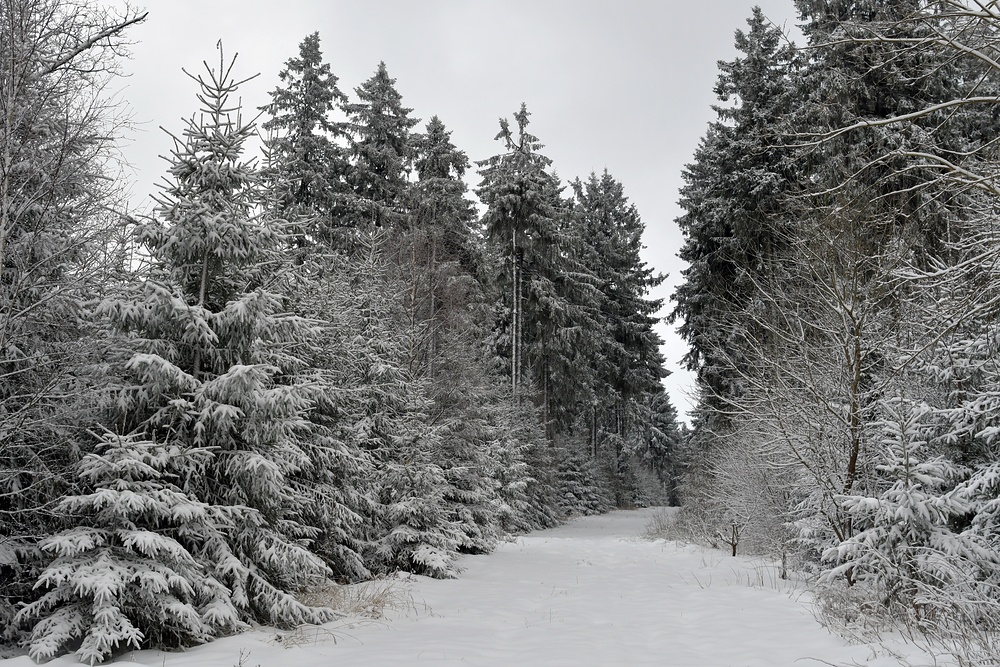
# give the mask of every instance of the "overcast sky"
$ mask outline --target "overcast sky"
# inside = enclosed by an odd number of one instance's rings
[[[734,32],[744,27],[755,3],[777,24],[795,29],[793,0],[351,0],[148,0],[149,18],[130,32],[135,43],[126,92],[138,130],[124,152],[136,171],[136,197],[151,193],[167,167],[157,156],[166,154],[172,143],[159,127],[178,133],[197,107],[194,85],[180,70],[200,71],[202,61],[219,62],[215,45],[221,39],[228,54],[238,53],[237,76],[262,75],[242,89],[243,105],[251,111],[266,103],[285,61],[296,54],[304,36],[318,30],[324,55],[348,96],[384,61],[413,117],[425,120],[436,114],[452,132],[452,141],[475,162],[499,152],[498,117],[512,115],[524,101],[532,115],[530,130],[540,139],[563,181],[606,169],[621,182],[646,224],[644,260],[669,278],[653,296],[669,299],[684,267],[676,256],[682,238],[675,224],[681,175],[714,113],[711,109],[718,60],[735,57]],[[686,347],[669,324],[660,327],[670,377],[666,382],[673,401],[683,415],[690,407],[691,376],[679,366]]]

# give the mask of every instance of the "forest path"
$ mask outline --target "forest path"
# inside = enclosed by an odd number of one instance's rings
[[[130,652],[117,660],[157,667],[280,667],[326,667],[434,665],[572,666],[645,665],[716,667],[720,666],[801,667],[848,664],[887,667],[899,664],[886,657],[874,657],[870,646],[849,646],[817,624],[804,603],[788,592],[771,567],[697,547],[641,537],[655,510],[637,510],[577,519],[555,529],[530,533],[502,546],[490,555],[464,557],[460,579],[443,581],[408,576],[404,582],[413,604],[383,622],[333,623],[327,629],[303,629],[292,635],[264,629],[227,638],[182,653]],[[17,657],[2,667],[30,667],[30,661]],[[71,656],[47,663],[73,665]]]

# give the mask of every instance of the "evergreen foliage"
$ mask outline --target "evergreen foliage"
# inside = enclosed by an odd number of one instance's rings
[[[205,556],[236,569],[239,562],[227,545],[226,532],[236,528],[226,513],[193,499],[174,483],[187,466],[204,466],[212,455],[205,449],[187,452],[139,440],[140,436],[123,437],[108,433],[79,467],[79,476],[94,492],[62,500],[59,509],[73,516],[86,517],[84,524],[41,541],[40,548],[56,557],[38,579],[47,593],[18,612],[18,620],[40,618],[32,630],[30,654],[36,661],[51,658],[67,645],[81,640],[75,653],[81,662],[96,663],[123,649],[145,645],[174,646],[199,643],[245,626],[221,574],[204,569]]]
[[[302,220],[301,227],[294,232],[293,241],[297,248],[306,248],[321,241],[342,249],[348,243],[339,219],[351,200],[346,180],[350,171],[345,143],[349,135],[346,123],[332,121],[329,115],[349,102],[338,86],[338,79],[327,62],[323,64],[319,33],[312,33],[300,43],[298,57],[289,59],[278,76],[283,85],[270,92],[272,102],[262,109],[271,117],[261,125],[268,132],[267,149],[274,172],[264,174],[282,189],[272,195],[277,203],[279,215],[291,221]]]
[[[684,213],[677,221],[686,239],[678,255],[689,264],[673,297],[675,306],[670,319],[681,322],[678,331],[690,346],[685,362],[696,374],[714,408],[713,419],[723,421],[711,427],[725,430],[726,401],[740,392],[740,382],[732,365],[740,365],[744,336],[760,337],[760,331],[745,332],[744,308],[759,312],[758,289],[784,278],[776,260],[787,243],[787,203],[784,198],[797,177],[791,155],[782,148],[787,130],[782,119],[791,112],[796,99],[794,51],[783,44],[783,36],[756,7],[745,31],[737,31],[735,45],[742,55],[733,61],[719,62],[720,74],[714,90],[720,101],[731,105],[714,107],[719,119],[711,123],[694,156],[695,161],[686,167],[680,203]]]
[[[33,656],[46,658],[76,636],[84,638],[78,657],[93,663],[129,645],[185,644],[249,620],[285,625],[330,620],[330,611],[305,607],[288,594],[326,576],[326,565],[304,545],[314,532],[302,522],[302,509],[312,501],[293,480],[310,463],[299,443],[309,435],[310,384],[295,377],[299,361],[290,351],[310,333],[302,321],[281,312],[279,298],[266,290],[268,258],[278,246],[280,235],[272,221],[254,218],[255,174],[242,158],[244,144],[254,131],[229,104],[240,82],[234,79],[220,49],[219,67],[193,78],[198,85],[203,114],[189,120],[182,138],[174,137],[170,176],[157,212],[162,217],[143,226],[139,234],[151,255],[153,271],[134,296],[105,302],[97,310],[125,335],[121,343],[132,351],[125,365],[125,384],[116,389],[107,446],[82,464],[81,479],[93,482],[93,492],[67,496],[62,504],[95,528],[66,530],[40,546],[56,557],[38,581],[49,593],[19,614],[19,620],[36,619],[30,645]],[[166,569],[157,573],[149,560],[159,560]],[[157,610],[168,614],[165,626]]]
[[[380,62],[374,75],[355,89],[359,101],[345,105],[353,135],[351,153],[354,160],[350,183],[357,198],[355,214],[360,224],[364,221],[377,226],[394,226],[405,210],[409,174],[412,166],[413,150],[410,131],[420,120],[408,117],[413,110],[402,106],[402,97],[395,87],[395,80],[389,76],[384,62]]]
[[[651,425],[656,419],[650,410],[653,398],[662,393],[661,379],[666,376],[663,357],[659,349],[662,342],[653,327],[659,320],[656,316],[662,305],[661,300],[648,298],[648,292],[661,284],[664,277],[654,274],[641,259],[643,224],[638,212],[625,195],[624,186],[606,171],[599,177],[593,173],[584,183],[578,179],[573,183],[578,264],[589,268],[587,277],[578,269],[576,283],[590,288],[579,298],[592,310],[591,323],[581,325],[586,341],[574,341],[574,348],[585,351],[589,367],[588,392],[578,392],[575,401],[583,394],[590,404],[589,414],[580,415],[582,424],[589,432],[590,447],[595,456],[609,456],[613,480],[635,475],[631,465],[634,454],[650,451]],[[666,457],[657,456],[645,459],[659,476],[666,472],[658,466],[666,463]],[[619,504],[632,505],[633,491],[618,494]],[[661,439],[660,447],[671,446]]]
[[[523,385],[534,380],[531,373],[526,371],[528,354],[524,349],[530,346],[534,313],[525,314],[529,297],[527,293],[536,275],[547,267],[545,260],[553,247],[556,210],[553,196],[556,190],[554,179],[546,170],[551,164],[551,160],[538,152],[542,147],[537,137],[528,133],[529,114],[524,103],[515,117],[519,133],[515,137],[506,118],[500,119],[500,131],[494,139],[503,142],[505,152],[478,163],[482,180],[476,194],[488,208],[483,220],[484,230],[504,263],[503,272],[498,277],[504,293],[506,313],[503,324],[505,332],[505,348],[510,361],[510,380],[515,400],[519,400],[524,392]]]
[[[621,184],[607,173],[574,182],[570,199],[528,127],[526,106],[500,127],[504,153],[480,162],[485,215],[478,216],[464,181],[471,163],[436,115],[420,134],[383,62],[349,101],[321,51],[319,33],[308,34],[282,69],[263,111],[263,169],[249,152],[258,129],[243,117],[233,58],[193,74],[200,108],[171,139],[167,172],[152,216],[139,222],[120,214],[111,166],[116,108],[101,99],[99,88],[114,71],[122,32],[145,15],[112,16],[71,0],[11,0],[1,4],[3,66],[0,147],[0,298],[0,625],[4,641],[20,642],[38,662],[68,652],[93,665],[133,648],[184,648],[260,623],[283,627],[331,621],[334,611],[303,604],[299,595],[316,585],[358,581],[402,570],[435,577],[458,576],[461,554],[487,553],[515,533],[554,526],[569,516],[647,502],[669,488],[679,438],[675,413],[659,384],[665,373],[654,328],[660,303],[646,296],[661,280],[639,259],[643,223]],[[84,48],[76,51],[38,26],[47,15]]]
[[[958,3],[797,1],[809,48],[800,54],[781,46],[781,35],[755,10],[748,33],[736,35],[743,58],[720,65],[719,97],[739,102],[719,112],[685,177],[682,255],[692,263],[675,298],[701,391],[694,428],[683,449],[682,517],[710,542],[720,534],[718,516],[732,522],[734,553],[740,534],[816,576],[827,617],[849,627],[906,627],[933,651],[948,651],[964,664],[995,663],[997,591],[995,337],[995,197],[995,99],[998,68],[985,54],[995,52],[997,15]]]

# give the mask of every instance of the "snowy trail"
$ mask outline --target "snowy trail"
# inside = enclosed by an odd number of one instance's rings
[[[244,652],[242,667],[331,667],[432,664],[437,665],[571,666],[626,665],[781,667],[832,664],[855,664],[882,667],[899,664],[887,658],[873,658],[870,646],[849,646],[817,624],[804,605],[770,586],[774,573],[754,566],[750,561],[691,546],[640,539],[650,517],[651,509],[578,519],[560,528],[529,534],[487,556],[465,557],[460,580],[439,581],[416,577],[408,584],[415,608],[392,621],[336,628],[336,643],[324,632],[289,649],[276,642],[276,632],[262,630],[224,639],[183,653],[131,652],[118,659],[156,667],[237,666]],[[5,661],[4,667],[28,667],[33,664],[25,657]],[[64,667],[75,664],[71,657],[62,657],[48,664]]]

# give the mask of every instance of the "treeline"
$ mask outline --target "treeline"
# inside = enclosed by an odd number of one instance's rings
[[[124,131],[121,108],[106,95],[131,27],[147,18],[71,0],[7,0],[0,6],[0,632],[39,660],[70,650],[91,664],[128,648],[194,645],[256,622],[284,626],[330,620],[332,611],[301,603],[295,595],[323,581],[351,582],[402,570],[438,577],[455,576],[458,553],[487,553],[508,535],[554,524],[569,515],[670,499],[677,423],[660,381],[665,374],[654,327],[660,303],[647,294],[661,280],[639,258],[643,223],[620,183],[606,172],[563,185],[532,134],[525,106],[499,125],[498,153],[472,166],[437,116],[423,125],[405,106],[384,64],[349,97],[322,55],[319,34],[308,35],[280,71],[279,83],[259,112],[239,108],[240,64],[223,53],[191,77],[192,116],[163,139],[168,166],[150,216],[129,217],[115,148]],[[462,179],[477,168],[480,216]]]
[[[796,1],[806,44],[796,47],[756,9],[735,41],[741,55],[720,65],[717,113],[684,175],[681,256],[691,264],[676,294],[674,315],[690,347],[686,363],[697,372],[700,396],[685,463],[681,526],[728,549],[784,554],[820,585],[820,599],[829,618],[854,631],[902,626],[931,650],[995,664],[1000,616],[1000,353],[998,183],[1000,6],[995,2],[890,0]]]

